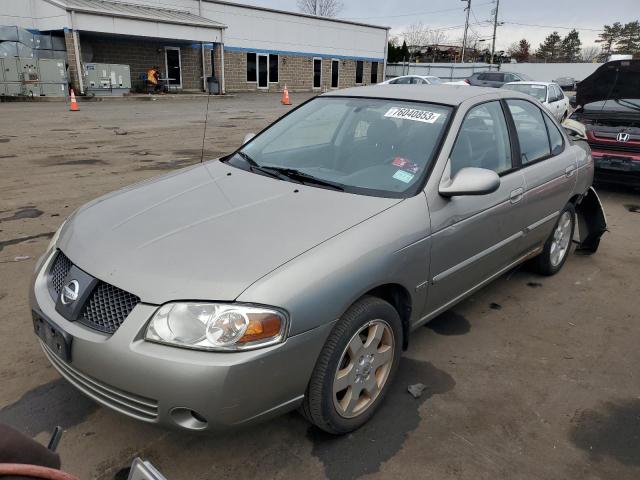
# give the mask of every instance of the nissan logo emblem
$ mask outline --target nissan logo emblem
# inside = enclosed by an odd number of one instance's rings
[[[65,305],[69,304],[77,300],[79,293],[80,288],[78,280],[72,280],[64,286],[61,293],[61,302]]]
[[[628,142],[630,138],[630,134],[621,132],[617,134],[617,141],[620,142],[625,143],[623,142]]]

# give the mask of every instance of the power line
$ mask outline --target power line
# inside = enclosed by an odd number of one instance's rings
[[[500,22],[502,23],[522,26],[535,27],[550,28],[557,29],[561,29],[583,31],[602,32],[604,29],[585,28],[587,27],[581,28],[570,27],[562,26],[544,25],[536,24],[531,24],[515,22],[505,21]]]

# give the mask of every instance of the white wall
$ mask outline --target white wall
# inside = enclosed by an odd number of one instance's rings
[[[602,65],[601,63],[519,63],[517,64],[506,64],[502,65],[501,70],[524,74],[538,81],[554,81],[560,77],[572,77],[579,81],[584,79],[593,73],[596,69]]]
[[[560,77],[574,77],[578,82],[592,74],[602,64],[586,63],[519,63],[517,64],[504,64],[500,65],[500,71],[522,73],[537,81],[554,81]],[[434,75],[446,80],[454,80],[466,78],[476,72],[489,70],[490,65],[482,63],[466,64],[435,63],[431,64],[424,63],[412,63],[408,64],[387,64],[387,78],[392,78],[396,76],[412,74],[419,75]],[[497,69],[496,64],[491,69]]]
[[[374,59],[381,61],[384,57],[387,32],[383,29],[344,23],[238,6],[206,1],[203,3],[203,16],[229,26],[224,34],[226,46],[231,48],[312,54],[337,57],[356,57]],[[151,5],[159,7],[180,8],[195,14],[199,13],[198,0],[126,0],[132,3]]]
[[[226,47],[234,48],[331,57],[355,57],[380,61],[384,58],[386,43],[386,30],[378,28],[321,19],[209,1],[203,1],[203,16],[229,26],[224,33]],[[64,10],[43,0],[0,0],[0,25],[16,25],[43,30],[70,28],[70,20]],[[168,24],[128,21],[93,15],[77,14],[77,28],[107,33],[122,33],[132,35],[149,35],[168,38],[176,38],[175,28]],[[197,15],[199,11],[198,0],[126,0],[132,3],[160,7],[185,9]],[[197,41],[219,41],[210,35],[216,30],[199,29],[195,39],[193,33],[184,38]]]

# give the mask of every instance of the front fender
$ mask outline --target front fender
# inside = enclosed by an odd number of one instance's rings
[[[588,255],[595,253],[598,249],[601,237],[608,230],[605,213],[600,200],[594,188],[590,187],[580,201],[576,206],[576,211],[578,222],[579,241],[576,250],[577,253]]]

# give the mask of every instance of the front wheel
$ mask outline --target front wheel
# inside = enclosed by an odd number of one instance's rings
[[[553,275],[561,269],[569,253],[573,237],[575,225],[575,209],[573,204],[568,204],[562,211],[556,224],[550,236],[545,243],[542,251],[537,257],[532,260],[532,267],[538,273],[549,276]]]
[[[402,325],[398,313],[392,305],[378,297],[364,297],[353,305],[341,318],[332,331],[321,353],[308,386],[301,412],[309,421],[326,432],[334,434],[344,434],[357,429],[371,418],[381,403],[394,377],[400,360],[402,340]]]

